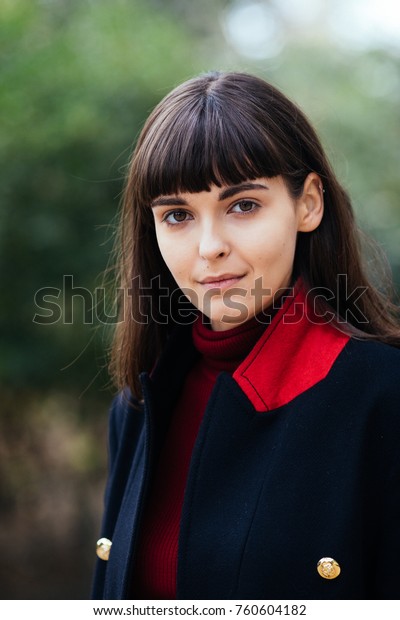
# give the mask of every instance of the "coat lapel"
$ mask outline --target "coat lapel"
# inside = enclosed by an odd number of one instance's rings
[[[294,289],[294,294],[286,298],[282,307],[274,317],[270,325],[249,355],[237,369],[232,376],[258,412],[273,410],[286,404],[326,377],[335,361],[349,340],[349,335],[341,332],[331,318],[317,315],[313,307],[312,298],[305,291],[300,282]]]

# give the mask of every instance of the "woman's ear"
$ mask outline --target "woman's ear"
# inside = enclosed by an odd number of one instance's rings
[[[305,179],[302,196],[297,201],[298,225],[298,232],[310,232],[316,229],[319,225],[322,219],[324,210],[324,191],[321,179],[316,173],[312,172]]]

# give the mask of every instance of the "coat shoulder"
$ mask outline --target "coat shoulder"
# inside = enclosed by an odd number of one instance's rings
[[[367,385],[374,385],[378,389],[396,394],[400,397],[400,349],[381,342],[351,338],[338,360],[338,364],[348,366],[351,370],[351,374]]]
[[[140,402],[133,397],[128,387],[118,393],[113,399],[111,404],[109,416],[109,443],[111,455],[113,454],[118,446],[124,441],[125,437],[135,435],[141,431],[143,424],[143,408]]]
[[[337,362],[339,374],[334,373],[337,386],[342,385],[345,392],[355,408],[359,417],[364,410],[367,414],[369,434],[385,449],[388,457],[391,455],[397,463],[396,467],[400,467],[400,459],[398,459],[398,443],[400,436],[400,349],[375,341],[357,340],[352,338]]]

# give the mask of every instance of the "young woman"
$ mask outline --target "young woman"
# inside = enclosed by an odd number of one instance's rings
[[[400,592],[400,331],[395,307],[370,281],[361,260],[359,239],[349,198],[334,175],[313,128],[299,109],[281,93],[260,78],[238,73],[212,73],[187,81],[165,97],[148,118],[135,148],[127,181],[119,239],[121,314],[115,337],[112,367],[120,392],[112,404],[110,424],[110,469],[93,595],[97,599],[398,599]]]

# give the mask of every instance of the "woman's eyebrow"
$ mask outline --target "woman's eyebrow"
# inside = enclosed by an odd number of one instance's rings
[[[247,182],[225,188],[219,193],[218,200],[222,201],[234,196],[244,191],[254,190],[268,190],[269,188],[267,185],[258,183]],[[175,196],[161,196],[154,199],[151,204],[151,208],[159,206],[188,206],[188,202],[181,197]]]
[[[169,196],[165,197],[161,196],[159,197],[154,199],[151,203],[151,208],[159,206],[187,206],[188,203],[182,198],[175,196]]]
[[[219,195],[219,201],[221,201],[234,196],[239,193],[250,190],[268,190],[269,188],[268,186],[263,184],[257,183],[245,182],[247,183],[242,183],[237,185],[231,186],[227,188],[222,190]]]

